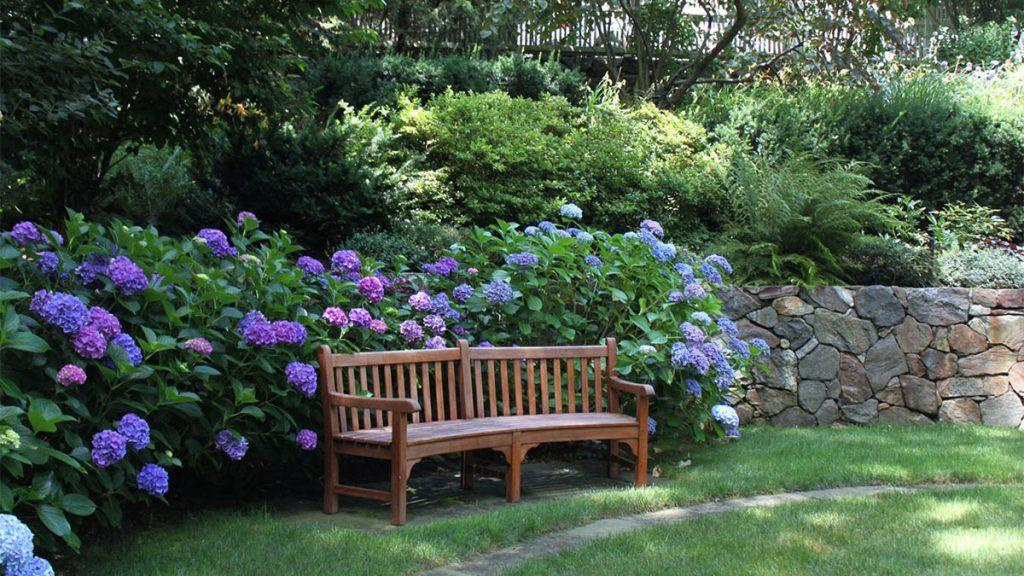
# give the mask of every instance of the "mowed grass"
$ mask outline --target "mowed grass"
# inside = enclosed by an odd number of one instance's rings
[[[972,482],[985,483],[1024,483],[1024,433],[1016,430],[976,427],[937,426],[824,429],[744,429],[744,439],[734,443],[703,447],[692,453],[690,466],[674,469],[675,456],[661,463],[665,476],[652,488],[591,491],[561,500],[507,505],[475,515],[447,519],[375,534],[313,522],[303,523],[276,516],[271,506],[235,511],[199,512],[183,520],[131,534],[112,533],[108,540],[93,543],[73,568],[74,573],[97,575],[274,575],[405,574],[446,563],[542,533],[581,524],[601,517],[641,512],[670,506],[725,497],[847,485]]]
[[[1024,574],[1024,492],[1018,487],[998,487],[930,490],[916,493],[791,504],[776,508],[747,510],[657,527],[595,541],[580,548],[532,561],[504,574],[514,576],[562,574],[615,575],[641,575],[685,573],[707,575],[789,576],[866,574],[951,576]]]

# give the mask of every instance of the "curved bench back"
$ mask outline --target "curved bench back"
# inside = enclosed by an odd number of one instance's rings
[[[603,345],[487,348],[470,347],[466,341],[460,341],[457,348],[336,354],[327,351],[320,354],[321,386],[329,392],[387,398],[413,398],[420,403],[422,411],[411,416],[413,423],[488,417],[558,413],[595,412],[617,409],[616,397],[610,396],[604,379],[615,370],[616,340],[608,337]],[[325,420],[330,417],[333,433],[391,426],[389,412],[331,405],[323,394]]]

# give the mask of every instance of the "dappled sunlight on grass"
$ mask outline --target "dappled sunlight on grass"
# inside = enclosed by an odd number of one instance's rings
[[[987,563],[1008,557],[1014,557],[1018,559],[1024,556],[1024,529],[1018,528],[1014,529],[1002,527],[991,527],[982,529],[954,529],[941,531],[934,535],[934,546],[937,552],[957,560],[974,562]]]

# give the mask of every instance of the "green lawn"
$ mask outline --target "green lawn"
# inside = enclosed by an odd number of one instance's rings
[[[872,574],[950,576],[1024,574],[1024,493],[1018,487],[951,489],[785,505],[777,508],[748,510],[657,527],[592,542],[576,550],[536,560],[506,574],[519,576],[560,574],[629,575],[675,574],[684,566],[686,574],[771,576]]]
[[[651,510],[673,505],[731,496],[845,485],[962,482],[1005,483],[1024,482],[1024,433],[1006,429],[938,426],[934,427],[815,429],[744,429],[744,438],[737,443],[704,447],[694,453],[689,468],[672,469],[673,456],[660,464],[670,479],[653,488],[592,491],[562,500],[508,505],[476,515],[449,519],[378,534],[277,518],[271,507],[245,511],[197,513],[182,521],[98,543],[89,546],[74,572],[99,576],[120,574],[175,575],[314,575],[407,573],[442,564],[544,532],[575,525],[601,517]]]

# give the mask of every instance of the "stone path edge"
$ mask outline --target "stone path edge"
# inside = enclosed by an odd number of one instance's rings
[[[615,536],[645,528],[752,508],[768,508],[809,501],[876,496],[885,494],[918,492],[923,490],[1021,486],[1020,484],[946,483],[928,483],[908,485],[864,485],[758,495],[706,502],[626,516],[601,519],[569,529],[546,533],[523,541],[511,546],[482,554],[466,561],[421,572],[418,576],[492,576],[534,559],[581,547],[597,539]]]

